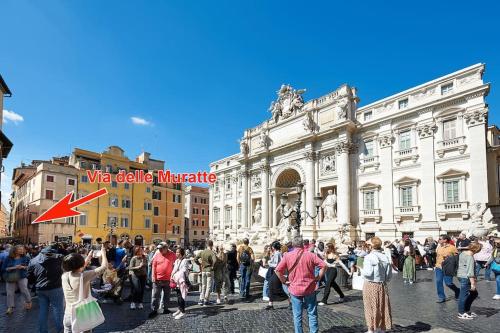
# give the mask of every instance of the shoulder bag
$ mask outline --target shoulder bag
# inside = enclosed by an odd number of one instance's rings
[[[83,283],[83,273],[81,273],[80,277],[79,296],[78,301],[72,304],[71,305],[71,318],[72,332],[76,333],[81,332],[89,331],[103,323],[104,323],[105,319],[101,309],[96,299],[89,293],[88,297],[84,299],[83,296],[83,292],[84,288]]]

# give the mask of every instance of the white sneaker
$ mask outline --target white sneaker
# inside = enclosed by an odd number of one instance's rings
[[[268,302],[270,300],[269,297],[263,297],[263,299],[262,297],[263,301]]]
[[[178,310],[171,315],[174,317],[175,317],[180,313],[182,312],[179,310]]]
[[[136,305],[133,301],[131,304],[130,302],[130,309],[132,310],[136,309]]]
[[[327,304],[323,302],[319,302],[318,305],[323,306]]]
[[[339,303],[343,303],[344,301],[344,297],[343,297],[339,298],[338,304]]]
[[[221,304],[221,300],[219,299],[217,299],[216,302],[216,304]]]
[[[179,319],[183,318],[185,315],[185,313],[180,312],[177,316],[176,315],[174,319],[178,320]]]
[[[458,314],[458,316],[456,316],[460,319],[467,320],[472,320],[473,318],[473,317],[466,313],[462,313],[464,314]]]
[[[477,318],[478,316],[476,313],[472,312],[470,312],[469,315],[474,318]]]
[[[144,308],[143,303],[139,303],[137,307],[139,308],[137,309],[143,309]]]
[[[493,296],[493,300],[500,300],[500,294],[497,294]]]

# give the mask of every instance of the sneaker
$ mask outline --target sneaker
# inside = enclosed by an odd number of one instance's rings
[[[268,302],[269,301],[269,297],[263,297],[262,299],[263,301]]]
[[[318,305],[323,306],[327,304],[324,302],[319,302]]]
[[[224,303],[226,303],[226,305],[229,301],[228,297],[226,295],[224,298]]]
[[[185,315],[186,314],[181,312],[176,316],[175,315],[174,319],[178,320],[184,317]]]
[[[12,307],[8,307],[6,311],[6,314],[9,315],[13,313],[13,308]]]
[[[493,300],[500,300],[500,294],[497,294],[493,296]]]
[[[130,305],[130,309],[132,310],[136,309],[136,304],[133,302],[131,302]]]
[[[409,284],[413,284],[415,282],[410,280],[409,283]]]
[[[203,300],[199,300],[198,305],[202,306],[204,303],[204,301]]]
[[[344,301],[344,297],[340,297],[338,301],[338,303],[343,303]]]
[[[477,318],[478,316],[476,313],[472,312],[470,312],[469,315],[474,318]]]
[[[427,268],[428,271],[432,271],[435,270],[431,267]]]
[[[221,304],[221,300],[219,299],[217,299],[216,302],[216,304]]]
[[[472,320],[474,318],[466,313],[462,313],[464,314],[458,314],[458,319],[468,320]]]
[[[144,308],[143,303],[139,303],[137,307],[139,308],[137,309],[143,309]]]
[[[182,312],[179,310],[178,310],[171,315],[174,317],[175,317],[180,313]]]
[[[444,299],[440,299],[435,302],[437,303],[443,303],[447,301]]]
[[[148,316],[149,318],[153,318],[157,316],[158,312],[155,310],[154,310],[150,312]]]

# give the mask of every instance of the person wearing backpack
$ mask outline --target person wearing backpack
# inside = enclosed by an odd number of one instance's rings
[[[496,282],[496,293],[493,297],[494,300],[500,300],[500,238],[496,237],[494,241],[494,249],[491,257],[486,264],[486,268],[487,267],[494,273]]]
[[[198,305],[207,306],[209,303],[210,292],[213,281],[214,275],[214,266],[217,260],[216,254],[213,249],[213,241],[208,239],[207,244],[207,248],[199,253],[195,258],[195,262],[199,264],[201,268],[201,279],[200,300]]]
[[[436,252],[437,256],[436,258],[435,273],[435,280],[438,298],[437,303],[442,303],[446,301],[446,295],[445,295],[443,283],[454,292],[455,299],[459,299],[460,290],[453,282],[453,275],[446,275],[443,270],[443,263],[447,257],[454,256],[458,253],[456,247],[450,243],[451,239],[448,235],[445,234],[440,236],[439,241],[439,245]]]
[[[249,242],[248,238],[243,239],[243,245],[239,246],[237,259],[240,267],[240,281],[239,285],[240,291],[240,299],[246,299],[250,298],[250,284],[252,272],[252,266],[255,259],[253,249],[249,246]]]
[[[460,291],[458,303],[458,319],[469,320],[473,319],[478,316],[470,310],[473,302],[478,296],[477,287],[477,278],[475,272],[475,265],[474,254],[478,253],[481,249],[481,244],[473,241],[467,248],[463,248],[459,256],[457,275],[457,277],[460,283]]]

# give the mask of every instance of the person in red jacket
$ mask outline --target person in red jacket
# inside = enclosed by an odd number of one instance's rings
[[[155,255],[152,264],[152,284],[153,282],[151,306],[152,310],[148,317],[153,318],[158,314],[158,309],[162,291],[163,291],[163,313],[166,314],[171,313],[168,309],[168,302],[170,298],[170,279],[176,258],[175,253],[169,250],[168,246],[165,244],[158,245],[159,254]]]

